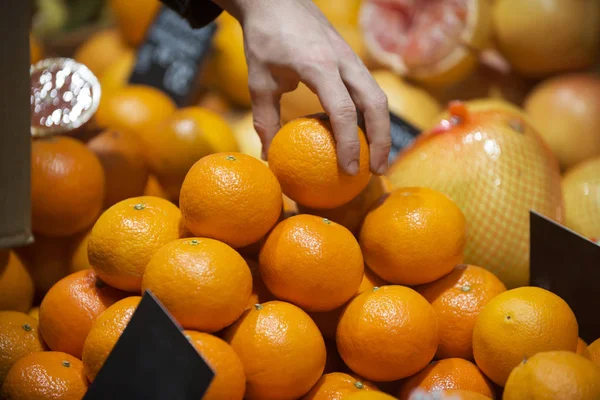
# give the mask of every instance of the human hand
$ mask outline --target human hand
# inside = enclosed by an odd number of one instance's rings
[[[338,162],[342,169],[353,176],[358,172],[359,143],[357,128],[357,108],[364,117],[367,135],[370,145],[370,170],[377,175],[386,172],[391,142],[387,97],[377,84],[361,60],[335,30],[318,8],[311,0],[213,0],[239,20],[243,29],[255,128],[263,143],[263,155],[265,159],[272,139],[280,128],[280,100],[283,93],[294,90],[301,81],[317,94],[325,112],[329,115],[337,145]]]

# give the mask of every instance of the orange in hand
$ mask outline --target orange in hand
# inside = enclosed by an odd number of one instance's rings
[[[438,359],[457,357],[467,359],[473,359],[472,337],[476,319],[483,307],[493,298],[507,289],[495,275],[483,268],[471,265],[459,265],[449,274],[431,283],[417,287],[416,290],[431,303],[438,317],[440,341],[436,355]]]
[[[357,127],[357,133],[360,146],[360,155],[357,175],[353,176],[343,172],[338,165],[335,141],[331,125],[326,115],[320,114],[319,116],[294,119],[283,126],[275,136],[269,148],[268,155],[269,166],[281,184],[283,193],[298,203],[308,207],[321,209],[334,208],[349,202],[359,194],[367,185],[371,176],[369,169],[369,150],[366,138],[361,129]]]
[[[246,390],[246,398],[272,400],[284,398],[298,398],[307,393],[320,378],[325,366],[326,356],[325,343],[317,327],[307,314],[299,308],[289,303],[278,301],[271,301],[254,307],[244,313],[241,318],[225,331],[224,338],[233,348],[243,363],[247,381]]]
[[[421,370],[432,360],[438,345],[438,324],[434,309],[422,296],[412,289],[402,286],[390,285],[364,292],[353,299],[344,309],[339,322],[336,336],[339,353],[346,364],[357,374],[373,381],[392,381],[407,377]]]
[[[210,332],[215,332],[233,323],[244,311],[252,289],[252,276],[249,268],[242,256],[229,246],[214,239],[200,238],[186,238],[167,243],[156,251],[146,266],[142,282],[142,292],[149,290],[160,300],[173,316],[184,328]]]
[[[464,215],[456,204],[445,194],[426,188],[400,188],[383,198],[367,215],[363,223],[360,234],[360,242],[366,263],[377,275],[391,283],[407,285],[417,285],[431,282],[445,275],[463,261],[463,253],[466,242],[466,223]]]
[[[116,288],[132,292],[139,292],[141,288],[142,276],[147,264],[156,251],[163,245],[174,240],[179,239],[184,230],[179,209],[169,201],[155,197],[143,196],[124,200],[114,205],[104,212],[93,227],[88,244],[88,255],[89,261],[101,280]]]
[[[52,351],[31,353],[15,363],[9,372],[5,380],[0,393],[0,398],[14,400],[76,399],[81,399],[87,391],[88,383],[84,374],[82,361],[66,353]]]
[[[352,233],[342,226],[326,219],[310,215],[297,215],[284,220],[278,224],[268,236],[261,250],[259,260],[259,270],[263,281],[269,290],[278,298],[295,304],[308,311],[330,311],[344,304],[356,293],[363,277],[364,265],[361,250]]]
[[[112,304],[128,295],[124,292],[113,288],[100,281],[93,270],[87,269],[72,274],[58,281],[48,292],[42,301],[40,308],[39,321],[41,334],[48,346],[51,350],[64,352],[72,355],[77,358],[81,358],[84,342],[96,318]]]
[[[459,358],[450,358],[433,362],[418,373],[407,379],[403,384],[398,396],[400,400],[408,400],[412,392],[417,388],[423,389],[430,393],[449,390],[466,390],[476,392],[488,397],[492,399],[494,392],[492,385],[476,365],[466,360]]]
[[[262,162],[251,156],[240,153],[218,153],[206,156],[195,163],[186,176],[181,189],[180,206],[188,228],[196,236],[213,238],[224,242],[235,248],[243,247],[258,241],[275,225],[282,211],[282,195],[280,186],[272,172]]]

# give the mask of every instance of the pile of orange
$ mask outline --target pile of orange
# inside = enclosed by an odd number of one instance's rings
[[[251,156],[234,151],[199,154],[170,159],[156,155],[155,164],[140,163],[137,151],[146,156],[153,132],[143,139],[139,136],[152,129],[155,111],[135,120],[110,110],[106,131],[85,145],[73,139],[60,138],[38,143],[81,158],[110,176],[135,181],[147,180],[146,164],[157,177],[181,186],[177,204],[153,195],[127,194],[133,185],[111,185],[110,196],[97,192],[98,212],[85,208],[93,225],[82,224],[73,238],[58,233],[34,244],[51,248],[69,272],[57,273],[40,303],[38,320],[24,313],[32,305],[33,285],[26,269],[43,261],[37,252],[0,252],[4,273],[0,275],[0,285],[17,280],[23,289],[1,293],[2,307],[20,310],[0,312],[0,323],[10,335],[0,335],[2,396],[19,399],[36,391],[56,391],[53,381],[69,382],[60,389],[78,397],[96,377],[147,289],[151,290],[181,326],[189,340],[217,373],[205,399],[275,399],[410,398],[420,392],[442,392],[462,399],[497,398],[503,386],[505,398],[519,398],[520,393],[542,394],[559,392],[567,398],[592,398],[600,394],[600,342],[582,346],[575,316],[563,299],[543,289],[528,286],[510,290],[492,273],[479,266],[462,264],[467,232],[463,211],[447,196],[427,188],[409,187],[392,190],[384,178],[371,176],[366,166],[355,176],[345,175],[338,167],[331,125],[323,115],[292,120],[281,129],[269,151],[269,165]],[[210,141],[202,129],[214,116],[205,110],[190,108],[163,118],[166,135]],[[111,97],[115,107],[150,107],[143,101],[162,95],[147,88],[128,87],[122,96]],[[540,377],[553,364],[561,374],[544,381]],[[361,165],[369,165],[366,139],[361,141]],[[106,154],[117,151],[123,156],[111,174],[114,159]],[[43,223],[51,234],[63,225]],[[69,218],[80,211],[74,205],[67,211]],[[310,163],[313,153],[325,162]],[[166,153],[163,144],[152,154]],[[583,392],[589,397],[568,397]],[[191,159],[200,158],[186,169]]]

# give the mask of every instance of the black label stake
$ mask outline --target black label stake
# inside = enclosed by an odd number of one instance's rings
[[[565,300],[573,310],[577,318],[579,326],[579,336],[589,344],[600,337],[600,320],[599,316],[600,302],[600,246],[551,220],[531,210],[530,215],[530,280],[531,284],[551,291]]]
[[[419,129],[394,113],[390,112],[391,134],[391,138],[392,144],[389,156],[389,163],[392,163],[400,152],[405,148],[412,144],[420,133]]]
[[[155,297],[147,290],[126,328],[94,381],[90,386],[84,400],[104,400],[108,399],[119,400],[163,400],[167,399],[188,400],[197,400],[202,398],[214,377],[212,370],[184,335],[181,329]]]
[[[148,32],[145,41],[138,51],[136,63],[132,74],[129,80],[130,84],[141,84],[155,87],[165,92],[181,107],[189,105],[196,88],[197,77],[205,59],[211,48],[212,40],[217,27],[214,22],[200,29],[193,29],[188,22],[168,7],[163,6]]]

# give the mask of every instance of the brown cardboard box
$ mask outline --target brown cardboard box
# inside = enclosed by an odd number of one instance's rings
[[[29,50],[29,32],[31,9],[30,1],[16,1],[0,13],[0,177],[0,248],[14,247],[24,245],[33,241],[30,212],[30,130],[29,89],[30,85],[29,74],[30,59]]]

